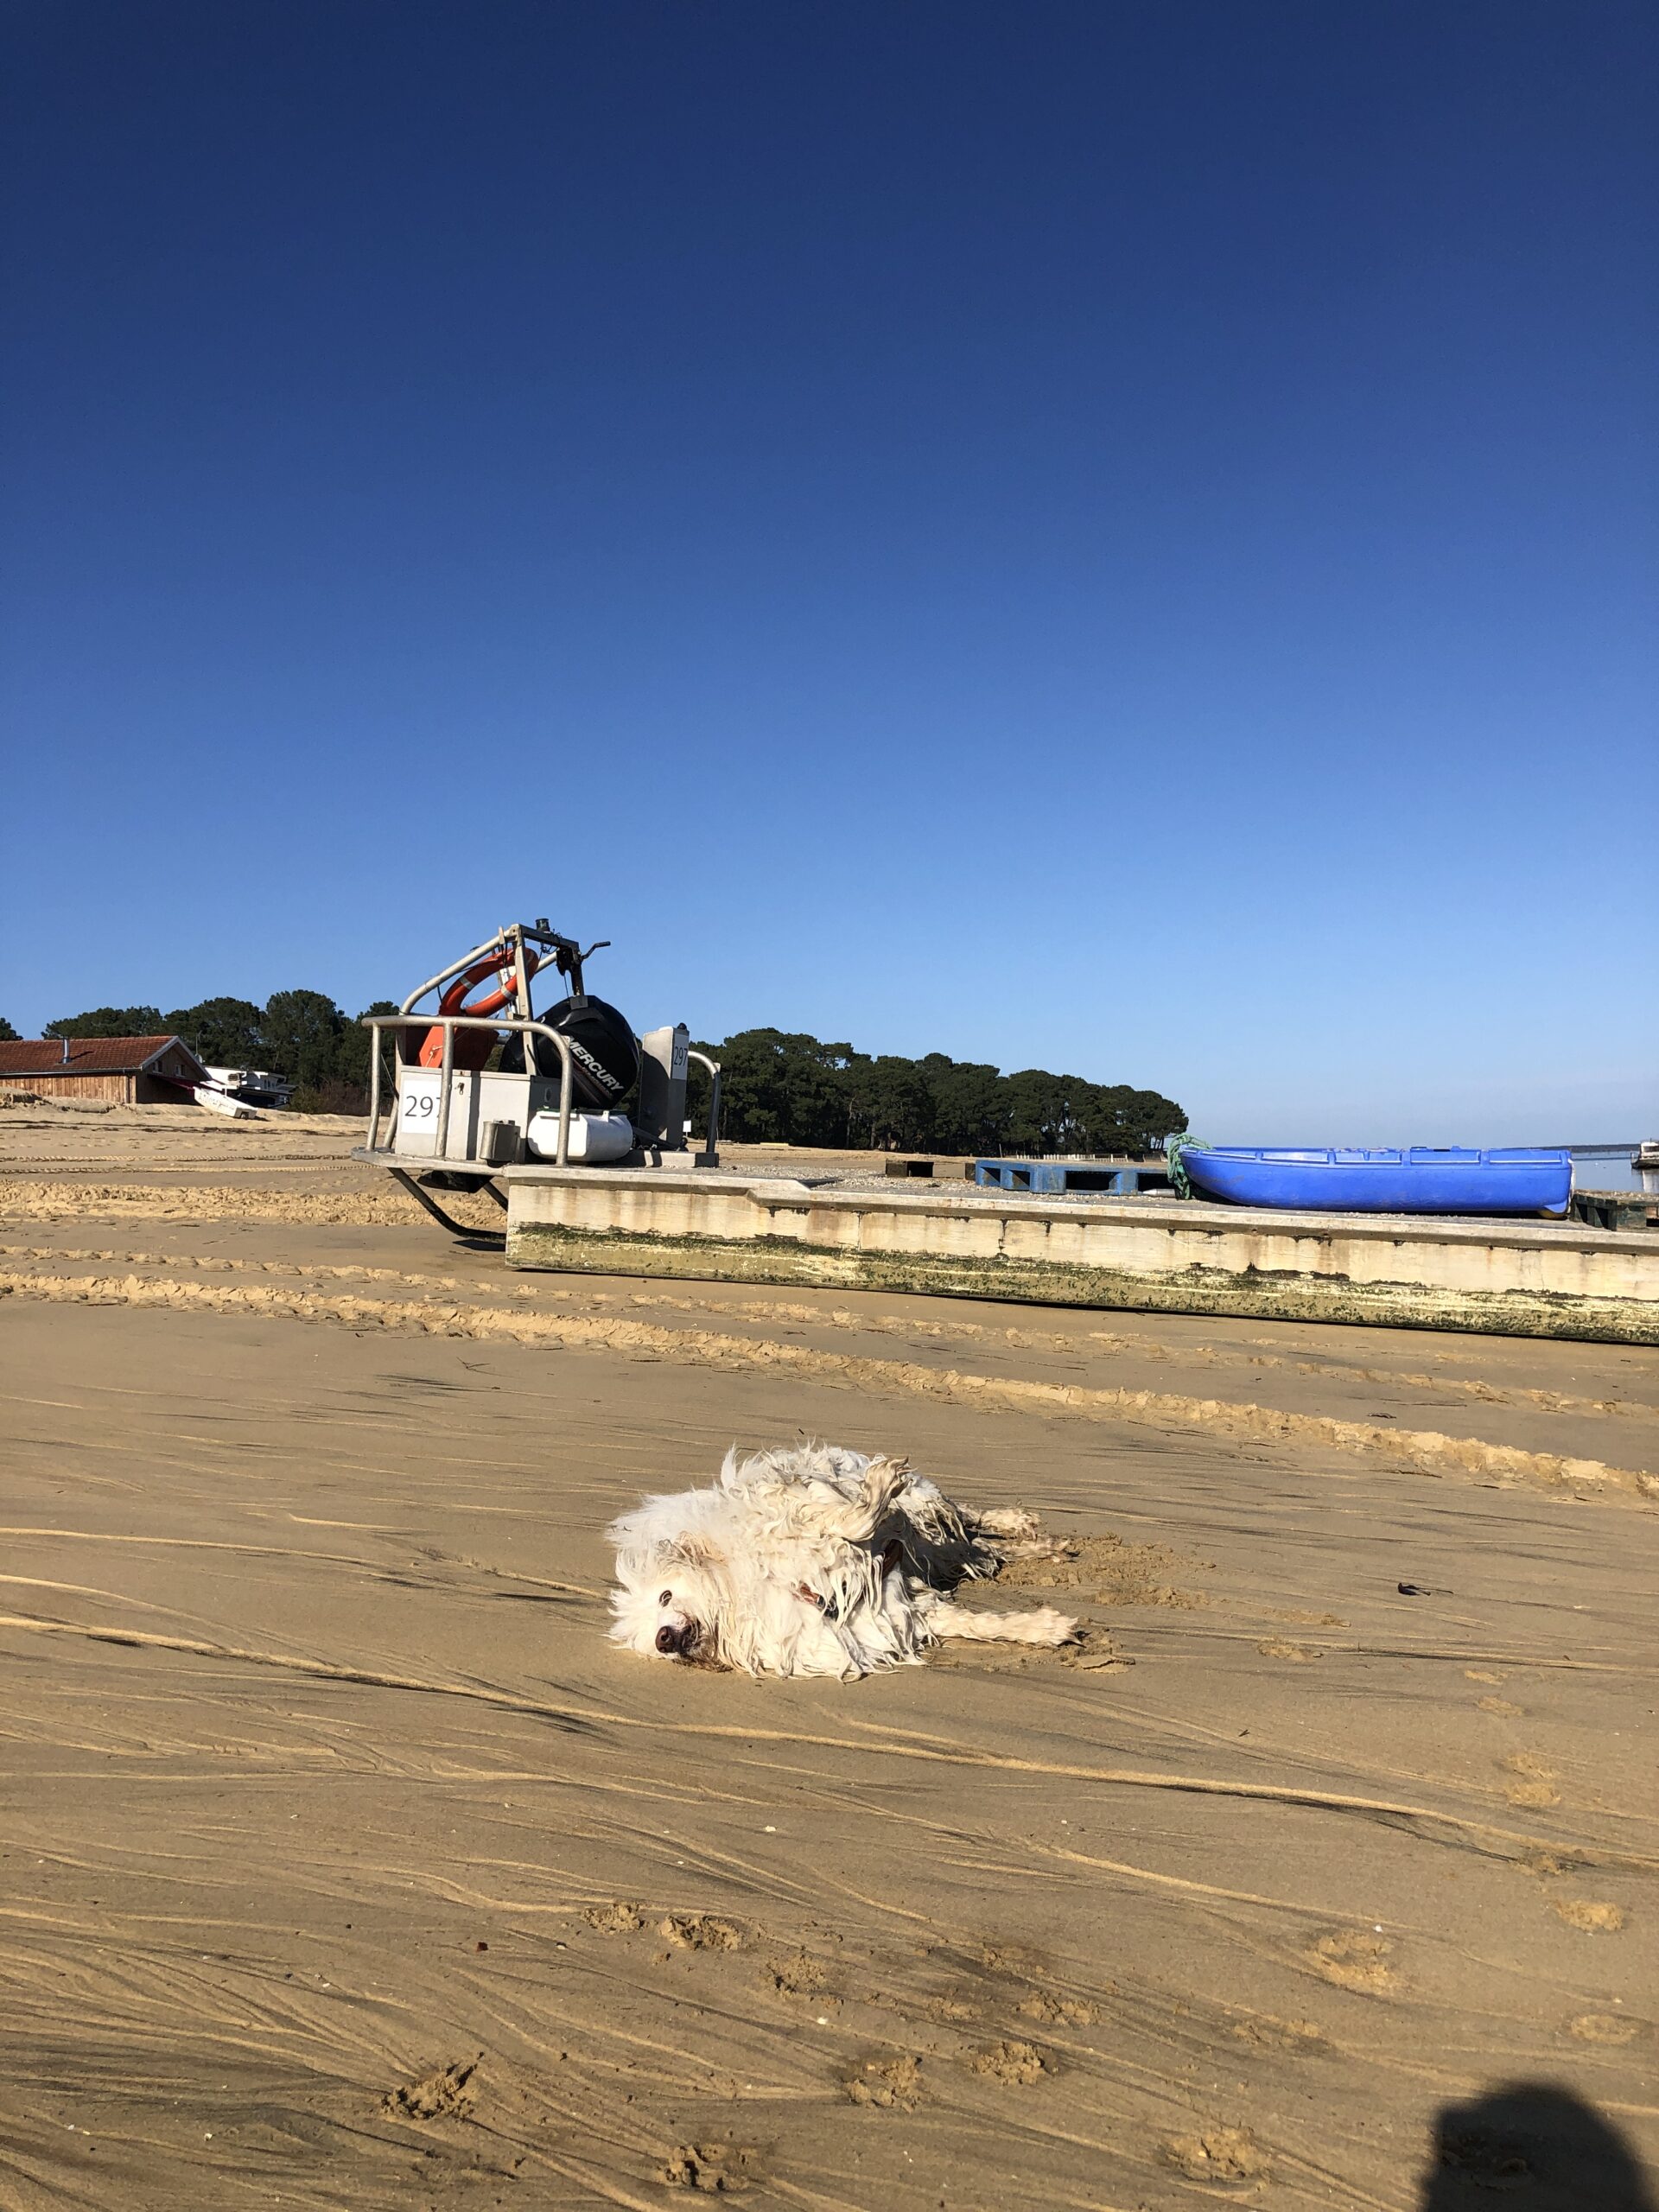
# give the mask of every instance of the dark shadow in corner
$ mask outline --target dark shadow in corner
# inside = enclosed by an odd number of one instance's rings
[[[1571,2091],[1547,2082],[1507,2083],[1468,2103],[1446,2106],[1438,2115],[1429,2169],[1423,2181],[1421,2212],[1497,2212],[1503,2198],[1510,2199],[1516,2212],[1659,2212],[1659,2203],[1637,2158],[1621,2133]]]

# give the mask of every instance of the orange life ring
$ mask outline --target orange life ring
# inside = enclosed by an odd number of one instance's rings
[[[441,995],[438,1009],[441,1014],[488,1017],[517,1001],[518,985],[514,963],[510,955],[505,963],[499,950],[483,957],[451,981]],[[474,1070],[483,1068],[498,1039],[488,1030],[458,1029],[454,1032],[453,1067]],[[440,1027],[429,1029],[416,1055],[419,1066],[439,1069],[443,1064],[445,1031]],[[541,964],[537,951],[527,946],[524,949],[524,978],[527,983]],[[467,1003],[468,992],[493,976],[499,979],[497,988],[471,1003]]]

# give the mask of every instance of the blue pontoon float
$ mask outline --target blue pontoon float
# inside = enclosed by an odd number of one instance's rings
[[[1515,1147],[1487,1149],[1439,1148],[1248,1147],[1187,1144],[1179,1147],[1179,1162],[1196,1194],[1256,1207],[1321,1211],[1458,1214],[1566,1215],[1572,1195],[1572,1160],[1567,1150]]]

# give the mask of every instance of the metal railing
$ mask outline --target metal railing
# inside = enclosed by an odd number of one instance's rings
[[[535,968],[524,960],[524,948],[528,943],[553,950],[560,971],[569,978],[575,992],[582,991],[582,965],[586,957],[576,943],[538,923],[534,925],[518,924],[506,926],[416,988],[403,1002],[402,1012],[409,1014],[422,998],[493,953],[499,953],[501,971],[513,970],[524,1019],[530,1019],[528,986]]]
[[[428,1030],[441,1027],[444,1033],[441,1066],[438,1123],[435,1139],[435,1160],[440,1166],[446,1158],[451,1106],[454,1031],[459,1028],[521,1033],[547,1039],[559,1052],[562,1071],[556,1165],[568,1166],[569,1127],[572,1107],[574,1065],[568,1039],[543,1022],[499,1015],[423,1014],[415,1019]],[[407,1007],[397,1015],[362,1016],[359,1022],[372,1032],[367,1149],[376,1151],[381,1109],[382,1057],[381,1031],[390,1028],[400,1033],[394,1039],[394,1065],[406,1067],[400,1052],[401,1033],[411,1025]],[[395,1101],[388,1129],[387,1149],[395,1149],[399,1106]]]
[[[710,1091],[705,1150],[696,1163],[713,1167],[718,1166],[718,1136],[721,1096],[721,1065],[704,1053],[691,1047],[688,1052],[688,1059],[696,1061],[709,1071],[710,1078]]]

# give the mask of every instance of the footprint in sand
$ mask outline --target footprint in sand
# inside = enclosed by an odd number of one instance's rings
[[[589,1927],[599,1932],[609,1934],[639,1931],[644,1925],[643,1915],[637,1906],[619,1901],[585,1909],[583,1916]]]
[[[1039,1991],[1020,2002],[1017,2010],[1021,2015],[1046,2024],[1078,2026],[1096,2024],[1104,2018],[1100,2009],[1087,2000],[1069,1999],[1046,1991]]]
[[[1567,2024],[1567,2032],[1576,2039],[1607,2047],[1618,2047],[1634,2041],[1645,2032],[1647,2024],[1638,2019],[1606,2012],[1590,2012],[1572,2018]]]
[[[669,1915],[659,1923],[659,1935],[677,1947],[696,1951],[734,1951],[741,1947],[742,1937],[739,1930],[729,1923],[709,1914]]]
[[[860,2106],[909,2112],[915,2108],[921,2096],[921,2062],[912,2056],[903,2055],[885,2059],[870,2059],[842,2080],[842,2091],[849,2101]]]
[[[1292,2055],[1307,2056],[1324,2047],[1324,2037],[1315,2023],[1305,2020],[1281,2021],[1265,2015],[1236,2023],[1230,2031],[1236,2038],[1255,2046]]]
[[[1250,2183],[1265,2178],[1270,2171],[1269,2161],[1249,2127],[1217,2126],[1199,2134],[1170,2139],[1160,2146],[1163,2161],[1190,2180],[1230,2185]]]
[[[803,1948],[786,1958],[772,1960],[761,1974],[761,1986],[782,1996],[809,1996],[832,2003],[837,2000],[823,1999],[827,1979],[825,1967]]]
[[[977,2021],[982,2017],[983,2008],[971,1995],[946,1993],[921,1998],[912,2005],[898,2007],[911,2018],[918,2018],[949,2024],[962,2024]]]
[[[1336,1986],[1363,1993],[1381,1995],[1390,1993],[1396,1986],[1396,1975],[1389,1962],[1395,1947],[1388,1939],[1375,1932],[1362,1930],[1338,1930],[1319,1938],[1304,1955],[1307,1963],[1324,1979]]]
[[[996,1941],[990,1941],[982,1944],[971,1955],[991,1974],[1033,1980],[1046,1965],[1043,1953],[1020,1946]]]
[[[1472,2189],[1497,2193],[1525,2188],[1533,2177],[1533,2167],[1522,2142],[1508,2135],[1479,2128],[1444,2133],[1440,2146],[1440,2164]]]
[[[470,2061],[458,2061],[388,2093],[380,2104],[382,2111],[393,2117],[427,2122],[442,2118],[470,2118],[475,2096],[471,2085],[480,2060],[476,2057]]]
[[[1011,2086],[1032,2086],[1058,2070],[1052,2058],[1031,2043],[1018,2039],[1007,2039],[969,2055],[966,2063],[970,2069],[982,2077]]]
[[[1578,1871],[1582,1862],[1559,1853],[1539,1849],[1526,1852],[1515,1862],[1523,1870],[1541,1878],[1548,1878]]]
[[[1521,1717],[1524,1708],[1500,1697],[1489,1695],[1481,1697],[1477,1700],[1478,1709],[1487,1713],[1505,1717]]]
[[[1553,1901],[1553,1909],[1563,1922],[1581,1932],[1594,1933],[1618,1933],[1624,1926],[1624,1914],[1616,1904],[1580,1899],[1558,1899]]]
[[[1560,1803],[1560,1796],[1552,1786],[1555,1777],[1554,1770],[1536,1753],[1523,1751],[1510,1755],[1500,1763],[1502,1769],[1516,1778],[1505,1787],[1505,1796],[1511,1804],[1520,1808],[1542,1808]]]
[[[749,2147],[732,2145],[688,2145],[676,2148],[661,2173],[661,2179],[668,2185],[708,2193],[739,2193],[749,2185],[749,2169],[755,2154]]]

